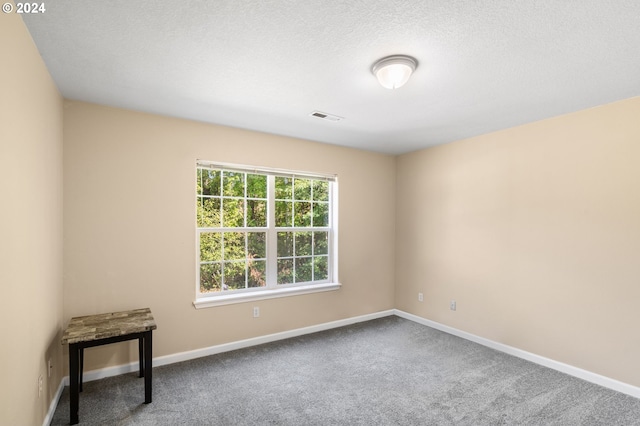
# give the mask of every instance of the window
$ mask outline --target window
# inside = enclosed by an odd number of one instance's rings
[[[338,289],[335,256],[336,237],[335,196],[337,185],[335,177],[277,170],[263,169],[197,162],[196,181],[197,287],[196,307],[200,307],[314,291]]]

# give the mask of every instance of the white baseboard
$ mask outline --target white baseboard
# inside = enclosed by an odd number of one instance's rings
[[[60,382],[60,383],[54,396],[50,403],[48,411],[43,422],[43,426],[49,426],[52,420],[56,409],[64,388],[66,381],[64,377]]]
[[[399,310],[395,309],[394,314],[398,316],[465,339],[482,345],[514,356],[561,372],[607,388],[632,396],[636,398],[640,398],[640,388],[623,382],[554,360],[494,341],[433,321]]]
[[[153,367],[171,364],[262,344],[345,326],[357,323],[393,315],[448,333],[485,346],[561,372],[610,389],[635,397],[640,399],[640,388],[626,383],[557,361],[497,342],[396,309],[369,314],[268,335],[228,343],[154,358]],[[87,382],[104,378],[138,371],[139,363],[137,362],[90,371],[83,374],[83,381]],[[62,391],[62,385],[69,385],[69,377],[65,376],[58,391],[57,399]]]
[[[394,315],[394,310],[388,310],[316,325],[257,337],[199,349],[162,356],[153,358],[153,366],[157,367],[207,356],[239,349],[322,331],[367,321],[388,316]],[[138,361],[132,363],[83,372],[83,382],[87,382],[104,378],[138,371],[139,367]],[[64,379],[64,385],[69,385],[69,378],[67,375]]]

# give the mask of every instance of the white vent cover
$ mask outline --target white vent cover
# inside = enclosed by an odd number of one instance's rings
[[[314,111],[309,115],[315,117],[316,117],[321,119],[335,122],[343,120],[345,118],[338,116],[319,111]]]

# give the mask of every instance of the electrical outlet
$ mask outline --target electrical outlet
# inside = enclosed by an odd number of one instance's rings
[[[258,307],[254,307],[253,310],[253,316],[254,318],[258,318],[260,315],[260,308]]]
[[[41,374],[38,379],[38,396],[40,399],[43,389],[43,378]]]
[[[451,300],[450,303],[450,310],[455,311],[456,311],[456,302],[455,300]]]
[[[423,293],[418,293],[418,300],[419,302],[423,302],[424,298],[423,300]]]
[[[48,377],[50,378],[51,376],[53,367],[51,358],[49,358],[48,361]]]

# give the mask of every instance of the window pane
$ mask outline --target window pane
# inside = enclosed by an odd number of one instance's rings
[[[200,234],[200,261],[222,261],[222,239],[220,233],[206,233],[204,232]]]
[[[247,227],[267,227],[267,218],[266,214],[267,210],[267,201],[247,200]]]
[[[311,238],[312,233],[308,232],[296,232],[295,235],[295,256],[304,256],[312,254],[311,250],[312,236]]]
[[[262,259],[266,258],[266,233],[262,232],[248,232],[247,237],[248,250],[247,257],[249,259]]]
[[[199,168],[197,169],[196,184],[196,194],[198,195],[202,195],[203,191],[202,186],[202,178],[203,170]]]
[[[276,213],[275,223],[277,227],[292,227],[292,207],[293,203],[284,201],[276,201]]]
[[[264,175],[247,174],[247,197],[252,198],[258,198],[267,199],[267,177]]]
[[[200,292],[214,292],[221,291],[222,273],[222,268],[221,264],[201,264],[200,267]]]
[[[313,203],[313,226],[329,226],[328,203]]]
[[[288,257],[293,257],[293,232],[277,232],[277,258]]]
[[[244,197],[244,182],[245,174],[241,172],[235,172],[223,171],[223,196]]]
[[[230,290],[241,289],[246,288],[245,279],[246,274],[245,271],[245,262],[224,262],[224,283],[223,290]]]
[[[322,256],[320,257],[314,257],[314,280],[319,281],[328,279],[328,256]]]
[[[307,257],[303,258],[295,258],[295,282],[307,282],[312,281],[312,257]]]
[[[220,227],[220,199],[214,198],[204,198],[198,197],[197,204],[197,227]]]
[[[308,179],[295,178],[294,185],[294,200],[311,200],[311,190],[312,180]]]
[[[244,200],[222,198],[223,214],[223,227],[244,227]]]
[[[201,185],[203,195],[207,195],[220,196],[220,186],[221,182],[220,177],[220,172],[218,171],[206,169],[199,169],[199,186]]]
[[[294,213],[294,226],[298,227],[303,226],[311,226],[311,202],[295,202],[294,207],[295,208]]]
[[[224,260],[242,260],[246,259],[245,242],[245,233],[241,232],[227,232],[223,234],[224,242]]]
[[[323,255],[328,254],[328,232],[314,232],[314,240],[313,255]]]
[[[328,191],[329,185],[328,181],[315,180],[313,182],[313,200],[318,201],[328,201],[329,189]]]
[[[262,287],[266,285],[266,276],[265,272],[266,268],[266,261],[249,261],[248,264],[248,287]]]
[[[277,284],[287,284],[293,282],[293,259],[278,259],[277,263],[278,273],[278,279]]]
[[[292,178],[276,176],[275,179],[275,198],[282,200],[288,200],[292,199],[292,188],[293,182]]]

